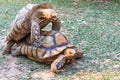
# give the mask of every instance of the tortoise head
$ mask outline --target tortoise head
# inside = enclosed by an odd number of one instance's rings
[[[50,9],[39,9],[37,12],[37,18],[41,20],[43,20],[46,19],[44,20],[54,21],[58,19],[58,14],[54,11],[56,10]]]
[[[64,51],[65,56],[69,59],[74,59],[74,58],[76,54],[76,50],[75,49],[71,47],[72,48],[66,48]]]
[[[48,3],[43,3],[38,5],[37,5],[33,7],[32,11],[30,12],[32,15],[31,19],[32,18],[35,19],[38,23],[45,22],[56,21],[58,18],[58,13],[54,10],[52,5]]]

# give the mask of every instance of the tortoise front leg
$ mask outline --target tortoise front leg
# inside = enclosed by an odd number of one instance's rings
[[[59,70],[65,65],[67,58],[64,56],[66,55],[60,55],[51,65],[51,72],[56,73],[61,71],[63,70]]]
[[[33,20],[31,20],[31,37],[30,41],[31,39],[31,44],[35,43],[34,42],[38,43],[39,41],[40,36],[39,38],[40,35],[40,27],[38,23]]]
[[[7,43],[5,48],[3,52],[3,56],[5,54],[10,54],[11,52],[11,50],[12,46],[16,43],[12,40]]]

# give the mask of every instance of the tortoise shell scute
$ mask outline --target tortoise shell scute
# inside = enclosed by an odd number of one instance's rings
[[[43,47],[49,49],[47,48],[53,49],[59,47],[64,46],[68,44],[69,44],[69,42],[66,36],[65,36],[60,32],[56,32],[55,30],[54,35],[52,32],[52,35],[45,36],[44,39],[42,36],[41,42],[42,42],[40,47]]]

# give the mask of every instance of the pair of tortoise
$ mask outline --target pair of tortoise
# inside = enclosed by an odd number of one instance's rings
[[[67,38],[64,34],[59,31],[60,29],[60,21],[57,15],[56,15],[57,13],[52,9],[51,5],[47,3],[43,3],[43,4],[31,6],[33,7],[28,11],[25,12],[24,15],[28,16],[21,19],[23,20],[19,19],[21,16],[22,15],[18,15],[12,25],[12,28],[10,32],[7,37],[7,45],[5,49],[4,53],[8,53],[11,51],[11,47],[16,43],[16,50],[14,51],[12,51],[12,55],[15,56],[21,55],[25,55],[29,58],[36,61],[43,62],[49,64],[51,64],[51,72],[52,72],[56,73],[60,71],[60,70],[65,64],[70,63],[73,59],[82,57],[82,53],[81,51],[77,51],[75,46],[70,44],[69,40]],[[42,31],[41,29],[46,26],[49,22],[52,22],[52,30],[50,31]],[[29,8],[28,6],[27,10]],[[28,5],[25,7],[26,8]],[[21,10],[22,11],[24,8]],[[39,16],[37,15],[40,14]],[[43,17],[44,14],[44,19]],[[41,13],[42,11],[42,15]],[[38,9],[35,9],[36,8]],[[54,15],[56,16],[53,16]]]

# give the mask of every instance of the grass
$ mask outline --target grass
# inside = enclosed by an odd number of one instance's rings
[[[76,0],[27,0],[0,0],[0,39],[5,39],[1,37],[5,37],[7,33],[10,29],[10,24],[15,17],[19,9],[20,9],[25,5],[28,3],[33,3],[48,2],[52,3],[55,7],[55,8],[60,14],[61,21],[62,23],[62,27],[61,31],[66,33],[68,36],[71,42],[72,43],[84,51],[84,57],[76,63],[78,65],[73,65],[68,66],[67,71],[63,73],[57,75],[57,78],[64,80],[68,80],[67,79],[71,80],[75,77],[84,80],[97,80],[100,76],[100,80],[119,80],[120,78],[120,51],[120,5],[118,1],[117,3],[113,2],[108,3],[102,2],[103,3],[97,2],[88,2]],[[21,58],[18,63],[23,65],[27,67],[30,66],[29,61],[26,60],[22,62]],[[19,80],[28,80],[28,78],[22,78]],[[37,68],[38,63],[34,62],[31,64],[35,64]],[[39,70],[35,68],[36,69],[30,72],[40,71]],[[44,70],[45,68],[43,67],[38,68]]]

